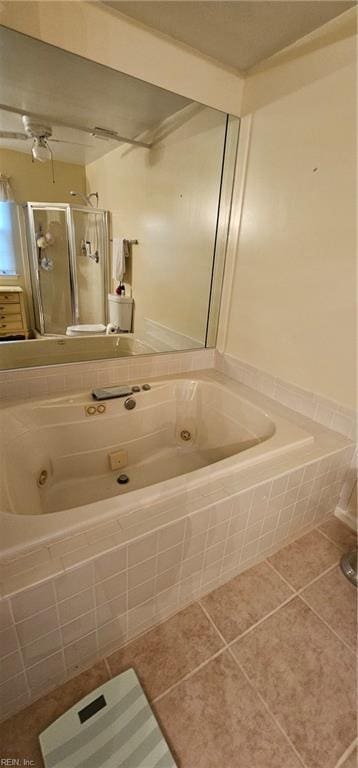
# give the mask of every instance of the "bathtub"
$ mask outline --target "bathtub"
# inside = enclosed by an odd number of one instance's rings
[[[215,477],[219,478],[248,465],[266,461],[276,454],[293,450],[313,441],[312,435],[279,415],[272,416],[240,393],[240,385],[213,372],[201,372],[196,375],[167,377],[150,382],[150,388],[131,394],[136,406],[127,411],[125,397],[97,402],[88,393],[34,400],[6,406],[1,410],[2,430],[2,466],[1,503],[4,537],[9,548],[54,538],[114,517],[128,516],[133,509],[142,508],[154,500],[170,498],[186,489],[199,487]],[[129,481],[121,485],[117,480],[125,473]]]

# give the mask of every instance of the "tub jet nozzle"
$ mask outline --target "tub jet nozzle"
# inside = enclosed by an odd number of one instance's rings
[[[190,441],[191,439],[191,434],[189,430],[183,429],[180,434],[181,439],[184,441]]]
[[[42,470],[39,475],[37,482],[38,487],[42,487],[44,486],[46,482],[48,477],[48,473],[47,470]]]

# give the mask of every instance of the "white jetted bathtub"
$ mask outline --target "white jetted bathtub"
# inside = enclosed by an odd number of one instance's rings
[[[207,372],[188,377],[165,379],[149,382],[151,387],[128,396],[136,403],[132,409],[126,409],[127,397],[96,402],[89,393],[25,402],[2,409],[2,426],[3,472],[1,494],[1,508],[6,515],[41,516],[52,523],[42,528],[55,533],[115,515],[125,514],[137,501],[142,503],[146,496],[160,498],[237,469],[269,458],[275,453],[290,450],[312,440],[309,434],[281,417],[272,418],[255,404],[240,396],[238,385],[230,380]]]

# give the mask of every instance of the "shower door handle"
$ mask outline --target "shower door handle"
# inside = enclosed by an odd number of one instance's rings
[[[70,274],[70,284],[72,304],[72,312],[74,324],[78,324],[80,319],[78,295],[77,264],[76,266],[76,247],[74,229],[73,213],[70,206],[68,206],[66,214],[68,235],[69,254]]]

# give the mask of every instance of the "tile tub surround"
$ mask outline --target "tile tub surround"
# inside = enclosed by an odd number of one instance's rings
[[[301,567],[303,582],[319,575],[323,564],[330,567],[338,562],[344,547],[335,539],[343,524],[330,516],[334,510],[339,487],[336,477],[342,473],[347,456],[342,451],[327,460],[319,461],[243,492],[234,493],[221,502],[217,500],[218,489],[211,497],[201,497],[199,510],[154,529],[152,520],[147,521],[152,530],[119,546],[115,542],[115,535],[88,545],[87,560],[78,565],[75,560],[83,557],[83,546],[66,554],[66,541],[54,544],[56,557],[51,560],[51,569],[59,562],[59,570],[50,577],[41,565],[13,575],[13,568],[18,569],[18,560],[3,566],[11,572],[2,588],[10,593],[0,601],[1,620],[0,651],[2,657],[0,693],[1,717],[6,718],[100,657],[117,648],[195,600],[269,556],[278,574],[286,569],[275,560],[277,550],[320,522],[322,529],[307,534],[300,547],[310,552],[306,565]],[[247,605],[247,616],[242,626],[220,631],[230,639],[256,620],[266,602],[263,597],[253,606]],[[256,587],[276,580],[271,571],[268,579],[268,566],[261,565]],[[290,589],[298,587],[294,581],[287,586],[282,582],[279,600],[290,599]],[[38,574],[36,587],[23,588],[19,585],[35,572]],[[297,541],[293,544],[296,560],[303,556]],[[91,547],[108,550],[102,554],[93,556]],[[241,601],[245,602],[245,575],[243,573]],[[268,603],[269,610],[274,610],[277,605]]]
[[[215,368],[235,380],[239,381],[288,407],[294,411],[350,438],[357,444],[358,432],[358,411],[347,408],[334,401],[292,384],[257,368],[231,355],[215,350]],[[358,450],[352,458],[351,468],[347,475],[338,503],[342,517],[348,524],[355,523],[351,518],[347,509],[350,496],[357,480]]]
[[[283,380],[257,368],[231,355],[219,353],[216,349],[215,354],[215,368],[228,376],[253,388],[293,410],[331,429],[340,433],[357,442],[357,411],[343,406],[336,402]]]
[[[13,370],[0,371],[0,400],[16,400],[79,392],[97,387],[109,386],[126,382],[136,383],[136,379],[143,379],[214,367],[215,349],[205,349],[181,352],[142,355],[105,360],[63,364]]]
[[[343,635],[339,635],[332,605],[344,604],[345,618],[353,628],[356,611],[356,590],[343,576],[326,547],[327,541],[336,546],[338,557],[342,541],[351,534],[340,521],[329,521],[301,539],[296,556],[296,568],[303,573],[303,587],[297,591],[268,561],[255,566],[112,653],[0,725],[1,757],[5,759],[34,760],[33,768],[43,768],[37,735],[77,701],[102,683],[130,667],[134,667],[151,702],[180,768],[237,768],[239,755],[240,768],[351,768],[356,765],[354,678],[355,655]],[[276,567],[282,567],[288,558],[285,548],[277,553]],[[313,560],[320,565],[312,582],[306,565]],[[220,610],[222,604],[234,630],[227,633]],[[248,606],[256,606],[253,615],[248,615]],[[257,603],[258,582],[263,593]]]

